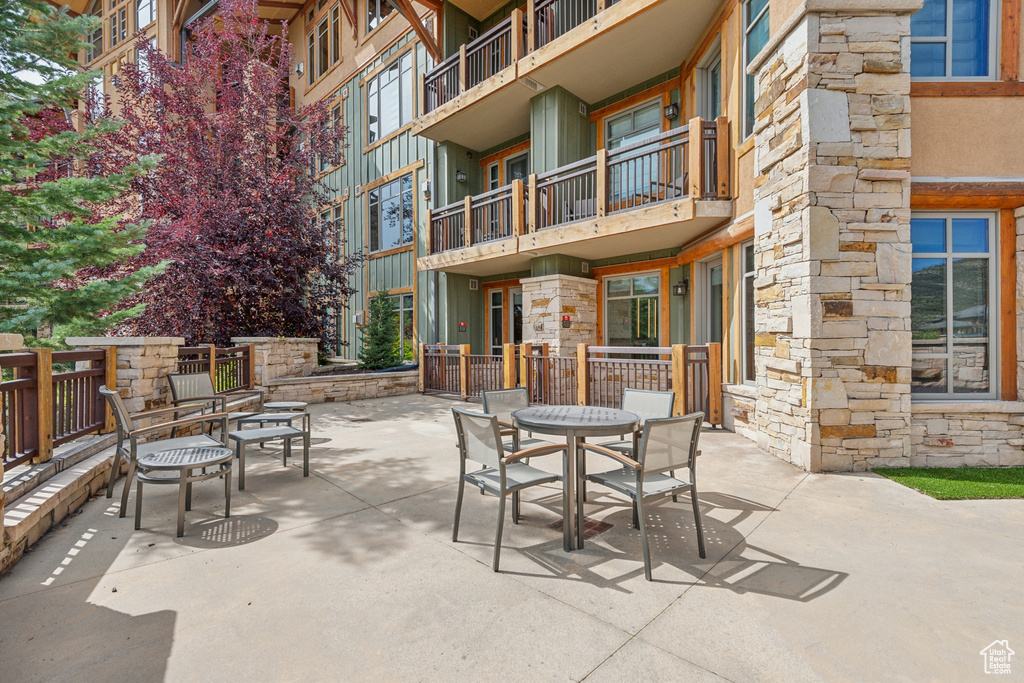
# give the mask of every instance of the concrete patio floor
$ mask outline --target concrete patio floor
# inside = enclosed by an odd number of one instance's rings
[[[223,489],[215,481],[197,484],[183,539],[174,538],[175,491],[170,487],[147,488],[142,530],[134,532],[131,514],[121,520],[112,501],[96,498],[42,540],[0,583],[0,672],[9,681],[417,680],[758,681],[849,680],[969,680],[984,677],[980,650],[998,638],[1024,653],[1024,504],[1020,501],[938,502],[875,475],[808,475],[727,432],[704,431],[698,476],[708,558],[698,557],[689,500],[657,502],[651,512],[654,583],[644,581],[639,538],[624,499],[593,486],[586,515],[613,525],[575,553],[563,553],[560,532],[560,488],[548,487],[525,492],[521,524],[506,523],[500,574],[489,570],[497,502],[468,488],[459,543],[450,542],[458,462],[449,400],[410,396],[313,407],[315,438],[309,479],[301,477],[301,457],[282,468],[277,450],[249,449],[246,491],[232,493],[232,518],[223,520]],[[532,463],[555,471],[561,463],[551,456]],[[1024,675],[1024,662],[1014,662],[1015,677]]]

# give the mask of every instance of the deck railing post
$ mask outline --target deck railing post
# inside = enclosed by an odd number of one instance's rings
[[[595,180],[596,188],[596,210],[598,218],[606,215],[608,204],[607,150],[603,148],[597,151],[596,160]]]
[[[421,117],[426,114],[426,98],[425,77],[425,73],[420,73],[418,79],[418,90],[419,94],[418,115]]]
[[[472,232],[473,228],[472,211],[472,195],[467,195],[464,199],[464,228],[465,232],[464,241],[464,247],[468,248],[468,247],[472,246]]]
[[[462,44],[460,47],[459,56],[459,94],[464,93],[467,89],[467,64],[466,45]]]
[[[703,120],[700,116],[689,120],[688,127],[688,153],[687,168],[689,179],[689,196],[693,199],[701,199],[703,195],[704,172],[703,147]]]
[[[522,23],[523,13],[521,9],[517,8],[512,11],[511,18],[510,32],[511,46],[511,61],[514,63],[520,59],[524,54],[524,47],[522,41]]]
[[[515,355],[515,349],[516,345],[512,343],[507,343],[502,346],[503,352],[503,388],[508,389],[515,388],[517,384],[516,378]]]
[[[537,218],[539,206],[539,199],[537,185],[537,178],[536,174],[532,173],[528,176],[528,203],[526,220],[529,233],[535,233],[537,229]]]
[[[247,345],[248,349],[247,354],[248,371],[247,386],[248,389],[253,389],[255,385],[255,345],[251,343]]]
[[[720,343],[708,343],[708,412],[707,421],[713,425],[722,425],[722,356]]]
[[[588,364],[587,360],[588,352],[588,345],[580,342],[577,346],[577,404],[583,406],[589,404],[588,392],[590,383],[588,373]]]
[[[686,367],[685,362],[686,346],[677,344],[672,346],[671,359],[671,376],[672,388],[675,395],[673,409],[673,415],[678,416],[684,415],[686,411]]]
[[[49,461],[53,454],[53,420],[52,365],[52,350],[48,348],[33,348],[28,349],[36,355],[35,377],[36,381],[36,415],[38,440],[37,445],[37,454],[33,460],[37,464]]]
[[[217,381],[216,362],[217,354],[216,352],[217,348],[215,344],[207,344],[206,346],[209,359],[209,373],[215,394],[217,390]]]
[[[730,150],[729,125],[727,117],[719,116],[716,120],[716,150],[717,196],[722,199],[730,197]]]
[[[432,248],[432,224],[431,209],[427,209],[425,223],[426,230],[425,241],[425,253],[430,256],[433,253]]]
[[[527,16],[527,42],[526,51],[529,52],[537,49],[536,32],[536,21],[535,0],[527,0],[526,10]]]
[[[539,356],[543,359],[538,363],[539,371],[540,393],[545,404],[551,404],[552,397],[549,393],[550,384],[549,380],[550,372],[550,362],[549,358],[550,352],[550,344],[545,342],[540,344],[540,351]]]
[[[421,342],[419,345],[418,356],[418,389],[419,393],[425,393],[425,374],[426,352],[426,344]]]
[[[512,227],[512,234],[516,236],[523,235],[526,228],[525,224],[526,220],[525,213],[525,188],[522,179],[516,179],[512,180],[512,203],[511,212],[513,224]]]
[[[116,347],[112,346],[98,347],[103,349],[105,353],[104,366],[104,384],[109,390],[117,391],[117,372]],[[110,433],[116,430],[116,425],[111,407],[109,401],[104,400],[104,425],[100,431],[101,434]]]
[[[529,366],[529,358],[532,354],[532,343],[524,343],[520,345],[520,384],[527,389],[528,395],[528,400],[532,401],[533,397],[532,388],[532,379]]]
[[[463,400],[468,400],[470,384],[469,370],[470,364],[469,365],[470,344],[460,344],[459,349],[460,379],[460,395]]]

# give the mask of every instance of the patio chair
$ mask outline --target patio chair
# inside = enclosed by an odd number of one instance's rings
[[[228,422],[263,412],[263,392],[259,390],[235,390],[220,394],[216,394],[210,374],[204,372],[191,374],[172,374],[168,375],[172,398],[171,403],[176,406],[184,406],[204,404],[208,404],[213,411],[228,413]],[[227,402],[246,397],[254,397],[258,399],[258,409],[254,411],[245,411],[227,412],[227,406]]]
[[[499,496],[499,507],[492,566],[493,571],[498,572],[505,507],[505,497],[529,487],[561,480],[561,475],[547,472],[534,468],[520,461],[527,457],[543,455],[566,450],[566,445],[543,446],[519,451],[506,456],[500,432],[497,416],[473,412],[462,408],[454,407],[453,412],[458,438],[460,462],[460,474],[452,536],[453,542],[457,542],[464,489],[467,482],[477,487],[483,492]],[[466,472],[467,459],[480,464],[482,468],[472,472]]]
[[[675,396],[673,391],[656,391],[627,388],[623,390],[622,410],[637,414],[640,418],[640,424],[637,432],[617,439],[599,443],[602,447],[618,451],[634,459],[635,450],[643,427],[647,419],[671,417],[673,409]],[[586,471],[586,459],[582,458],[580,463],[581,475],[585,483]],[[583,497],[586,501],[586,491],[584,485]]]
[[[700,558],[706,557],[696,484],[695,469],[703,413],[692,413],[686,416],[654,419],[647,419],[638,446],[636,460],[617,451],[597,445],[584,444],[580,448],[612,458],[624,466],[619,470],[589,475],[587,479],[628,496],[636,506],[644,558],[645,578],[651,581],[651,562],[643,502],[648,498],[690,492]],[[689,469],[688,481],[679,480],[672,475],[676,469]]]
[[[530,447],[553,445],[550,441],[533,438],[531,433],[524,439],[513,423],[512,413],[517,410],[529,407],[529,396],[526,388],[513,388],[509,389],[486,391],[482,392],[483,413],[495,415],[498,419],[501,435],[512,438],[502,440],[506,450],[513,452]]]
[[[114,416],[117,436],[117,445],[105,497],[112,498],[113,486],[123,457],[129,462],[121,499],[119,517],[125,517],[130,487],[137,468],[137,460],[141,456],[165,450],[194,447],[225,447],[227,435],[227,414],[223,412],[209,413],[200,405],[200,414],[142,427],[137,426],[137,420],[167,415],[175,418],[182,408],[176,406],[129,414],[118,392],[109,389],[102,385],[98,390],[106,399]],[[200,426],[200,433],[196,435],[169,438],[144,442],[142,438],[162,431],[187,426]],[[205,432],[205,425],[219,421],[221,440]]]

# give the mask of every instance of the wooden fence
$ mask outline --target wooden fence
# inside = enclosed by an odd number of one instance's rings
[[[108,432],[114,429],[113,416],[98,389],[101,385],[116,386],[116,351],[113,346],[101,349],[58,351],[42,348],[0,355],[0,420],[5,438],[2,456],[4,472],[27,462],[45,462],[52,457],[54,447],[62,445],[87,434]]]
[[[458,396],[466,400],[480,397],[482,391],[504,388],[524,387],[532,404],[620,407],[623,390],[627,388],[675,392],[675,414],[680,415],[697,411],[704,412],[707,423],[718,426],[722,421],[722,401],[721,344],[711,344],[698,346],[676,345],[669,347],[615,347],[578,345],[576,356],[551,356],[547,344],[526,344],[519,345],[505,344],[502,356],[470,354],[469,345],[420,345],[420,392]]]
[[[252,344],[233,347],[216,347],[216,345],[209,344],[190,347],[178,347],[178,372],[186,374],[209,373],[216,393],[224,393],[239,389],[251,389],[253,385],[255,356]]]

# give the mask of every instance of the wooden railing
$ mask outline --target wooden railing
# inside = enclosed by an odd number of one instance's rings
[[[452,55],[421,78],[421,88],[422,115],[434,110],[511,66],[524,55],[527,26],[522,10],[516,8],[510,16],[468,44],[462,44],[458,53]]]
[[[520,234],[525,223],[524,216],[525,204],[524,183],[517,179],[510,184],[475,196],[467,196],[464,201],[427,212],[430,227],[428,253],[434,254],[507,238]]]
[[[533,3],[534,42],[530,45],[530,49],[538,49],[548,44],[569,31],[590,19],[600,10],[598,0],[539,0]],[[604,3],[600,3],[603,10]]]
[[[502,356],[470,354],[469,345],[420,345],[420,392],[457,395],[464,399],[477,398],[485,391],[519,386],[526,389],[531,404],[564,405],[589,405],[620,408],[624,388],[675,392],[674,414],[679,415],[702,411],[708,424],[719,425],[722,421],[722,394],[721,345],[653,347],[618,347],[578,345],[576,356],[551,356],[547,344],[525,344],[520,345],[504,344]]]
[[[179,373],[190,374],[208,373],[217,394],[240,389],[251,389],[253,385],[255,356],[252,344],[233,347],[220,347],[210,344],[190,347],[179,347],[177,368]]]
[[[428,218],[430,227],[428,251],[431,255],[493,241],[636,210],[689,197],[696,199],[724,199],[729,198],[728,121],[721,117],[714,122],[696,118],[683,126],[614,150],[601,150],[595,155],[544,173],[530,175],[526,182],[515,180],[512,184],[430,211]],[[694,131],[701,131],[700,144],[689,144]]]
[[[45,462],[52,457],[54,447],[62,445],[87,434],[110,431],[114,428],[110,411],[98,389],[100,385],[116,386],[116,351],[112,346],[105,349],[58,351],[42,348],[18,353],[0,354],[0,420],[5,438],[2,456],[4,471],[30,461]]]

